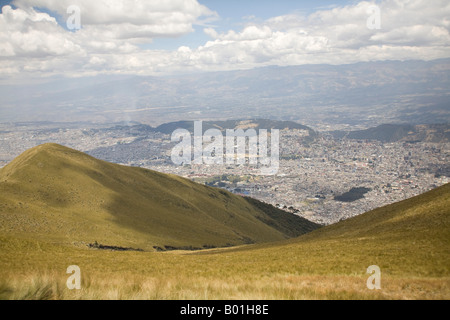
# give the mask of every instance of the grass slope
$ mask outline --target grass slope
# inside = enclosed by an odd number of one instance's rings
[[[377,209],[361,215],[289,240],[227,248],[206,250],[199,252],[124,252],[90,249],[85,246],[79,247],[65,243],[56,243],[34,237],[26,238],[2,231],[0,235],[0,299],[347,299],[450,299],[450,230],[449,226],[450,184],[416,197]],[[64,286],[67,279],[66,268],[74,263],[82,269],[82,289],[70,291]],[[381,290],[368,290],[365,284],[369,276],[366,271],[370,265],[378,265],[381,269]]]
[[[280,267],[280,272],[289,272],[290,268],[303,272],[326,275],[333,274],[356,274],[371,265],[379,265],[386,274],[393,276],[424,277],[450,277],[450,183],[419,196],[373,210],[369,212],[336,224],[319,229],[294,239],[272,244],[251,246],[227,250],[239,254],[250,255],[255,259],[264,260],[267,255],[276,260],[296,261],[297,266],[287,263]]]
[[[273,241],[299,235],[317,228],[316,224],[273,208],[278,213],[269,215],[259,206],[231,193],[197,184],[182,178],[139,168],[121,166],[98,160],[80,152],[55,144],[45,144],[26,151],[11,163],[0,170],[0,232],[28,238],[49,239],[55,241],[97,243],[105,245],[149,250],[155,247],[217,247]]]

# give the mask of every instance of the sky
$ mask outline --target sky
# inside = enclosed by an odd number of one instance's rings
[[[450,0],[407,0],[347,1],[320,0],[312,1],[280,0],[104,0],[14,0],[0,2],[0,79],[61,76],[76,77],[116,74],[155,75],[248,69],[272,65],[286,66],[312,64],[330,64],[335,65],[369,61],[398,60],[430,60],[450,57]]]

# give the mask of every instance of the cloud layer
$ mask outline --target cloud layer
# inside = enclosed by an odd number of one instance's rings
[[[443,0],[426,1],[422,0],[385,0],[378,4],[380,16],[374,15],[373,4],[365,1],[343,7],[318,11],[308,16],[296,14],[275,17],[259,23],[249,23],[240,29],[219,33],[212,27],[204,27],[204,32],[211,40],[196,48],[181,46],[176,50],[170,51],[142,49],[142,44],[149,43],[156,38],[177,37],[194,32],[194,26],[219,18],[217,14],[194,0],[147,1],[127,0],[17,0],[13,2],[15,8],[3,6],[0,16],[0,74],[6,77],[14,75],[33,75],[37,76],[60,74],[71,76],[91,75],[101,73],[160,74],[178,72],[239,69],[270,65],[292,65],[326,63],[331,64],[340,64],[364,61],[387,60],[432,59],[450,57],[450,2]],[[80,10],[81,30],[68,30],[64,23],[69,16],[66,8],[75,4]],[[379,18],[379,29],[368,28],[368,20]]]

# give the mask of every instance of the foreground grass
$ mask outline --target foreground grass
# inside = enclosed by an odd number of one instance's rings
[[[37,275],[24,278],[13,278],[3,282],[0,286],[0,298],[18,300],[46,300],[50,299],[61,300],[90,300],[107,299],[118,300],[122,299],[131,300],[221,300],[225,299],[252,300],[261,300],[360,299],[449,299],[448,291],[449,279],[403,279],[387,278],[383,280],[383,289],[375,291],[371,291],[365,288],[365,277],[333,276],[274,276],[255,280],[238,277],[226,280],[197,277],[191,278],[182,277],[166,278],[148,278],[135,276],[111,278],[99,277],[88,277],[83,283],[81,290],[70,290],[65,287],[65,279],[57,275],[51,276],[42,276]]]
[[[201,253],[176,252],[168,253],[144,252],[118,252],[69,247],[24,241],[21,252],[3,252],[0,262],[0,299],[95,299],[140,299],[163,300],[168,299],[183,300],[226,299],[287,300],[310,299],[450,299],[450,278],[442,260],[430,258],[421,260],[430,264],[414,265],[409,261],[389,254],[380,255],[376,248],[366,256],[353,251],[352,254],[339,252],[324,243],[283,246],[283,250],[262,247],[252,246],[235,249],[213,250]],[[369,290],[366,286],[367,277],[366,268],[372,264],[379,264],[382,271],[381,290]],[[75,264],[81,268],[81,290],[69,290],[66,286],[67,279],[66,268]],[[362,242],[361,253],[371,244]],[[394,251],[385,247],[384,252]]]
[[[334,225],[316,230],[299,238],[277,242],[195,252],[122,252],[93,249],[79,243],[72,243],[66,239],[46,239],[15,232],[0,234],[0,299],[177,299],[227,299],[285,300],[301,299],[450,299],[450,184],[421,196],[379,209]],[[66,286],[66,268],[72,264],[81,268],[81,290],[69,290]],[[369,276],[366,271],[372,264],[381,268],[381,290],[367,290],[366,282]]]

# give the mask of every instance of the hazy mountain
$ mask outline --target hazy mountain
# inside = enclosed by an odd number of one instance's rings
[[[312,138],[317,135],[314,130],[304,125],[290,121],[282,121],[262,119],[250,119],[248,120],[238,120],[216,121],[206,121],[202,122],[202,127],[203,131],[213,128],[218,129],[225,133],[226,129],[233,129],[231,130],[241,129],[246,130],[251,128],[256,130],[263,129],[271,130],[272,129],[278,129],[280,130],[287,129],[306,130]],[[176,122],[172,122],[163,124],[157,127],[156,131],[167,134],[172,134],[177,129],[185,129],[191,132],[194,132],[194,121],[180,121]]]
[[[304,219],[269,206],[265,206],[225,191],[194,183],[189,180],[140,168],[126,167],[98,160],[83,153],[55,144],[45,144],[28,150],[0,170],[0,233],[46,238],[52,241],[98,243],[103,245],[151,250],[155,248],[195,248],[218,247],[281,240],[315,230],[319,226]]]
[[[345,137],[349,139],[364,140],[377,140],[383,142],[410,141],[411,142],[417,141],[430,142],[450,142],[450,124],[431,124],[419,125],[385,124],[364,130],[348,131],[335,131],[330,133],[336,138],[341,138]]]
[[[312,65],[281,67],[266,67],[249,70],[205,73],[160,77],[101,76],[88,78],[72,79],[61,78],[20,85],[0,85],[0,121],[33,121],[40,120],[63,121],[88,121],[127,122],[136,121],[156,125],[172,121],[208,119],[228,119],[245,118],[249,119],[264,118],[291,120],[306,124],[336,123],[376,125],[389,122],[406,123],[430,123],[447,122],[450,118],[448,89],[450,85],[450,58],[432,61],[393,61],[360,63],[348,65]]]
[[[307,126],[295,122],[264,119],[235,119],[237,120],[215,121],[202,121],[202,126],[203,132],[213,128],[221,130],[224,135],[227,129],[235,130],[240,129],[246,130],[250,128],[257,130],[262,129],[277,129],[281,130],[288,129],[304,130],[308,131],[309,135],[314,137],[318,134],[314,130]],[[127,130],[131,135],[142,136],[148,133],[158,132],[170,135],[177,129],[185,129],[193,133],[195,121],[176,121],[162,124],[155,128],[148,125],[142,124],[117,125],[114,127],[103,129],[108,131],[121,130]]]

